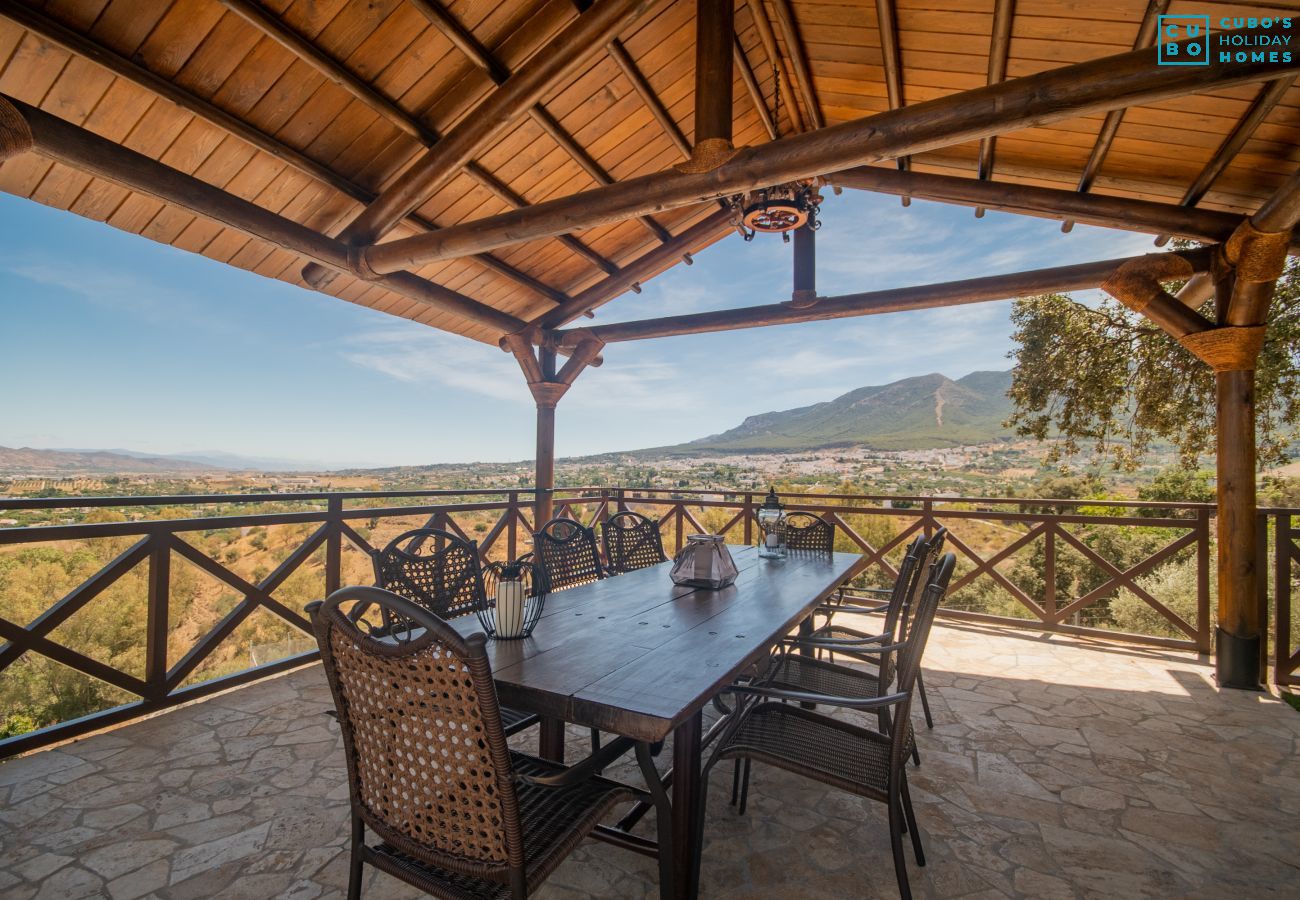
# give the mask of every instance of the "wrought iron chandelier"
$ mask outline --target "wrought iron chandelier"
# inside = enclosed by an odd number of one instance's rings
[[[742,234],[746,241],[751,241],[756,233],[781,233],[787,242],[790,232],[806,224],[815,231],[821,225],[818,212],[822,199],[819,180],[811,179],[764,188],[730,197],[727,202],[732,212],[732,222]]]

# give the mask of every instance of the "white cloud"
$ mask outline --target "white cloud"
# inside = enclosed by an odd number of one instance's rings
[[[399,327],[364,332],[347,340],[340,351],[342,357],[355,365],[375,371],[401,382],[424,385],[435,384],[507,402],[523,404],[532,402],[523,377],[513,357],[495,348],[455,335],[420,326]]]

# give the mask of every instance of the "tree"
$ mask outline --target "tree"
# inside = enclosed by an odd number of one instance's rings
[[[1133,469],[1157,438],[1174,444],[1184,467],[1195,468],[1198,458],[1214,450],[1215,389],[1213,372],[1154,324],[1108,297],[1089,305],[1056,293],[1017,300],[1012,311],[1015,369],[1010,393],[1015,409],[1007,424],[1020,434],[1040,440],[1059,437],[1048,454],[1053,463],[1086,450],[1111,459],[1116,468]],[[1259,466],[1273,466],[1283,461],[1300,425],[1300,262],[1292,258],[1279,282],[1270,311],[1267,336],[1259,360],[1256,382]],[[1212,321],[1215,317],[1212,300],[1200,310]]]

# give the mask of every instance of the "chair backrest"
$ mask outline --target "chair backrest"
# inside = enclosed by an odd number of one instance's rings
[[[933,567],[940,557],[946,540],[947,531],[946,527],[939,527],[919,548],[911,583],[896,609],[891,605],[891,610],[895,611],[894,619],[890,622],[887,615],[887,625],[898,641],[906,640],[908,632],[910,615],[927,584]]]
[[[373,557],[377,586],[397,594],[446,619],[474,613],[480,607],[485,593],[477,544],[444,530],[427,528],[409,531],[399,535]]]
[[[923,534],[918,534],[910,543],[899,565],[898,573],[890,594],[890,598],[886,608],[883,632],[898,637],[898,624],[908,601],[923,576],[922,559],[925,553],[927,541]]]
[[[520,815],[513,771],[482,633],[463,638],[448,623],[421,606],[391,592],[372,587],[348,587],[308,607],[341,727],[353,810],[381,839],[420,861],[457,873],[503,881],[521,872],[524,860]],[[369,616],[377,607],[384,622],[407,622],[411,627],[398,631],[372,625]],[[354,620],[343,607],[354,604],[366,611]]]
[[[547,593],[595,581],[604,577],[595,535],[593,530],[572,519],[556,518],[547,522],[534,536],[534,553],[542,572],[544,589]]]
[[[787,548],[791,550],[820,552],[828,555],[833,552],[834,542],[834,525],[816,514],[804,512],[794,512],[787,515],[785,522]]]
[[[955,555],[950,552],[941,557],[930,567],[925,586],[914,608],[904,647],[898,652],[897,667],[897,682],[892,692],[906,695],[894,709],[894,724],[910,722],[910,711],[917,677],[935,615],[948,587],[955,565]],[[911,727],[892,727],[891,765],[896,769],[904,765],[910,753]]]
[[[602,523],[602,536],[608,568],[611,573],[619,574],[655,565],[667,561],[658,524],[655,520],[634,511],[620,511]]]

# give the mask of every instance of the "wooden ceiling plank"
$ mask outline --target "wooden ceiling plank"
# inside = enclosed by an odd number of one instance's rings
[[[803,97],[810,122],[814,129],[823,128],[825,123],[816,94],[809,65],[806,48],[802,40],[799,27],[789,0],[772,0],[777,22],[791,60],[795,80]]]
[[[1259,126],[1275,108],[1296,80],[1294,76],[1273,81],[1264,84],[1254,101],[1228,134],[1182,197],[1181,206],[1195,207],[1237,156]],[[1156,238],[1156,245],[1163,246],[1172,237],[1166,233]]]
[[[1077,190],[1083,194],[1088,191],[1105,161],[1117,133],[1123,121],[1126,110],[1121,108],[1108,112],[1097,137],[1096,142],[1080,176]],[[1143,49],[1152,45],[1155,39],[1158,20],[1169,8],[1170,0],[1149,0],[1133,48],[1135,50]],[[1073,221],[1067,220],[1060,225],[1063,232],[1069,232],[1073,227]]]
[[[530,59],[477,109],[475,116],[467,117],[411,166],[342,232],[345,241],[364,244],[374,241],[439,189],[445,180],[503,132],[513,119],[539,102],[543,93],[575,68],[597,46],[601,46],[622,27],[646,10],[647,0],[605,0],[584,13]],[[322,267],[309,266],[303,276],[310,284],[334,276]]]

